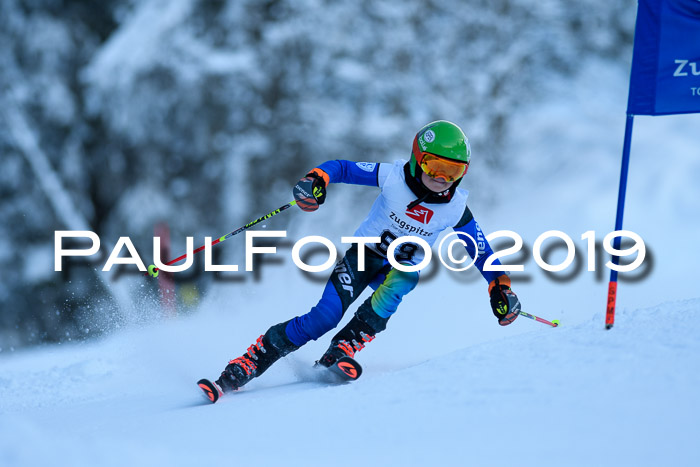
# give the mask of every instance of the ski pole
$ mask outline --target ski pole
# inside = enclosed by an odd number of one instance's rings
[[[218,238],[212,242],[210,246],[216,245],[264,220],[268,219],[297,204],[297,200],[293,200],[277,209],[223,236]],[[148,267],[148,271],[147,275],[154,277],[158,277],[159,269],[153,264]],[[187,257],[187,253],[164,264],[169,266],[182,260]],[[203,250],[207,246],[203,245],[192,252],[195,254]]]
[[[531,314],[527,313],[523,311],[520,311],[519,315],[527,317],[536,321],[555,327],[559,326],[560,323],[559,320],[552,320],[551,322]]]

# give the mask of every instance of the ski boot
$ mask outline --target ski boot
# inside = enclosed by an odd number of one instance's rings
[[[329,347],[317,363],[323,367],[330,368],[338,363],[341,359],[346,358],[353,359],[356,352],[364,348],[364,346],[375,338],[375,331],[365,322],[360,319],[357,313],[346,326],[334,336]]]
[[[214,382],[224,393],[237,390],[254,378],[262,374],[276,361],[280,358],[299,348],[288,340],[285,330],[287,322],[283,322],[270,328],[265,334],[260,336],[254,344],[250,346],[242,356],[231,360],[222,373],[219,379]]]
[[[329,368],[337,363],[341,358],[346,357],[353,358],[355,353],[363,349],[367,343],[373,340],[378,332],[385,330],[389,318],[381,318],[373,309],[371,303],[371,297],[369,297],[358,309],[352,319],[348,322],[346,326],[334,336],[328,349],[317,363],[327,368]]]
[[[375,338],[375,333],[368,325],[359,319],[356,315],[332,340],[328,349],[324,354],[316,363],[317,366],[324,367],[328,369],[339,377],[341,381],[350,381],[358,379],[362,373],[362,366],[353,358],[355,353],[364,348],[366,344]]]
[[[355,380],[362,374],[362,368],[354,359],[355,353],[363,349],[365,345],[374,339],[377,333],[385,330],[389,318],[380,317],[373,309],[371,303],[370,296],[358,309],[353,317],[344,328],[334,336],[329,347],[322,357],[315,364],[327,368],[345,380]]]

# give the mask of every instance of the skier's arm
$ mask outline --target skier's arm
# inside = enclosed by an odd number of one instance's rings
[[[326,185],[330,183],[341,183],[380,187],[380,169],[383,164],[386,168],[390,168],[392,164],[386,164],[363,162],[356,162],[345,160],[330,160],[323,163],[311,171],[324,179]]]
[[[481,273],[484,278],[489,283],[493,282],[496,278],[506,274],[501,271],[485,271],[484,266],[487,260],[493,253],[493,251],[488,242],[483,232],[471,213],[470,209],[467,206],[461,220],[454,228],[455,231],[464,233],[470,236],[476,243],[476,249],[474,243],[468,239],[465,240],[465,247],[471,258],[477,258],[474,264]],[[494,259],[492,265],[501,265],[498,259]]]
[[[476,242],[476,247],[472,241],[467,240],[465,247],[468,253],[472,258],[476,258],[475,265],[489,284],[489,292],[492,311],[501,325],[505,326],[515,320],[520,312],[520,303],[516,295],[512,293],[510,279],[504,271],[484,271],[484,265],[493,252],[485,236],[468,207],[466,207],[463,215],[459,222],[453,229],[457,232],[462,232],[471,236]],[[494,257],[491,265],[501,265],[500,261]]]
[[[382,186],[393,165],[363,162],[355,162],[344,160],[332,160],[323,163],[309,172],[305,177],[301,179],[293,189],[293,193],[298,206],[305,211],[314,211],[325,201],[327,185],[331,183],[344,183],[371,186]]]

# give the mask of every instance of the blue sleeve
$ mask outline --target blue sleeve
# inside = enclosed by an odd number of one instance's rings
[[[478,251],[478,256],[474,264],[478,269],[486,280],[489,283],[506,272],[502,271],[483,271],[485,261],[494,253],[485,237],[483,232],[475,219],[472,218],[469,222],[461,226],[453,228],[457,232],[463,232],[469,235],[475,240]],[[465,247],[470,257],[474,258],[476,253],[475,244],[468,239],[464,239],[467,245]],[[499,260],[495,259],[492,264],[497,265],[501,264]]]
[[[329,175],[329,183],[341,183],[371,186],[378,187],[378,173],[380,164],[376,163],[362,162],[356,162],[345,160],[331,160],[323,163],[317,167]]]

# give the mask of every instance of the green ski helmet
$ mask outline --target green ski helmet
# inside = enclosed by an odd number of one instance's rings
[[[440,120],[428,124],[419,130],[413,142],[410,164],[410,173],[414,177],[419,173],[417,168],[431,176],[442,176],[448,181],[458,181],[466,174],[470,161],[471,152],[469,142],[463,131],[455,124],[444,120]]]

